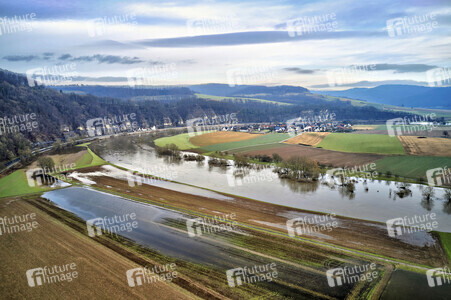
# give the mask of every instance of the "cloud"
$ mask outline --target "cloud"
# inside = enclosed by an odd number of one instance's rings
[[[68,54],[64,54],[62,55],[57,59],[62,60],[66,60],[72,58],[72,55]]]
[[[134,64],[143,62],[145,62],[137,57],[120,56],[112,55],[105,55],[97,54],[89,56],[85,56],[73,57],[72,55],[68,54],[63,54],[57,59],[65,61],[84,62],[90,62],[94,61],[100,64],[104,63],[109,64]]]
[[[431,69],[437,68],[438,67],[433,65],[419,64],[375,64],[375,69],[373,69],[378,71],[387,70],[394,70],[396,74],[397,73],[422,72],[425,72]]]
[[[55,55],[53,54],[55,53],[49,52],[44,52],[42,55],[44,60],[48,60]]]
[[[3,59],[14,62],[20,61],[24,61],[28,62],[34,60],[39,59],[39,57],[35,55],[10,55],[8,56],[4,56]]]
[[[127,82],[128,78],[126,77],[114,77],[110,76],[100,77],[96,77],[78,76],[74,76],[76,77],[72,77],[72,81],[77,81],[100,82]]]
[[[312,74],[316,72],[316,70],[303,69],[296,67],[288,67],[283,69],[290,72],[293,72],[299,74]]]
[[[172,48],[195,47],[222,46],[230,46],[252,44],[291,42],[306,40],[327,40],[363,37],[369,38],[374,37],[386,37],[386,33],[382,32],[347,31],[331,32],[314,32],[307,34],[290,37],[289,32],[285,31],[255,31],[251,32],[243,32],[219,34],[204,35],[189,37],[163,38],[159,39],[143,40],[134,42],[134,44],[138,44],[149,47],[165,47]]]

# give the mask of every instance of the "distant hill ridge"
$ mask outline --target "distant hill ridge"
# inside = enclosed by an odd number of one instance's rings
[[[434,108],[443,109],[451,109],[451,87],[429,87],[409,85],[382,85],[372,88],[356,88],[340,91],[319,91],[316,93],[339,97],[345,97],[355,99],[364,100],[381,104],[386,104],[399,106],[412,107]]]

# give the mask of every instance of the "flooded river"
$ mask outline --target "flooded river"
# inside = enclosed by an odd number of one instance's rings
[[[242,177],[235,177],[233,173],[237,170],[232,166],[226,168],[218,167],[210,167],[207,162],[184,161],[178,162],[165,157],[158,157],[150,147],[130,147],[126,149],[118,147],[108,142],[108,146],[100,153],[104,159],[114,164],[133,170],[196,186],[276,204],[308,210],[330,213],[350,217],[383,222],[393,218],[422,216],[433,213],[438,224],[437,230],[451,233],[451,205],[443,200],[443,188],[434,188],[434,198],[429,201],[424,200],[422,194],[425,185],[413,184],[409,187],[412,193],[402,198],[395,193],[401,189],[400,184],[396,182],[358,179],[354,193],[348,193],[337,186],[333,188],[326,184],[322,184],[321,181],[313,183],[300,183],[278,178],[271,169],[255,170],[250,170]],[[184,188],[179,187],[185,192]]]

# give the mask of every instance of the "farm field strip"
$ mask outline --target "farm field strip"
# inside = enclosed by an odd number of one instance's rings
[[[233,97],[221,96],[217,96],[202,94],[195,94],[198,98],[203,99],[208,99],[218,101],[228,100],[233,101],[242,101],[242,100],[247,101],[251,101],[281,105],[294,105],[290,103],[279,102],[270,100],[254,98],[244,97]]]
[[[382,135],[374,134],[370,135],[346,133],[331,133],[324,138],[316,147],[319,147],[325,149],[343,152],[358,153],[388,154],[393,154],[404,155],[405,151],[401,143],[397,138],[386,135]]]
[[[222,151],[227,151],[240,148],[262,145],[278,143],[290,137],[290,134],[280,133],[270,133],[250,140],[219,144],[202,147],[202,151],[203,150],[207,152]]]
[[[451,139],[447,138],[430,138],[414,136],[397,136],[403,145],[408,155],[429,156],[451,156]]]
[[[389,171],[392,175],[396,175],[407,178],[414,178],[418,179],[421,178],[426,180],[426,171],[430,169],[438,168],[442,168],[445,166],[451,166],[451,157],[423,156],[388,156],[375,162],[377,171],[379,171],[385,174]]]
[[[300,144],[305,145],[314,146],[320,143],[326,136],[330,134],[330,132],[323,132],[311,133],[305,132],[307,133],[302,133],[292,138],[285,141],[284,142],[284,143],[289,144],[293,144],[295,145]]]
[[[223,143],[235,142],[248,140],[260,137],[262,135],[241,132],[227,131],[219,131],[215,132],[208,133],[196,136],[191,138],[190,141],[193,145],[195,145],[199,147],[203,147],[216,144]]]
[[[202,132],[197,132],[192,134],[188,133],[177,134],[177,135],[159,138],[154,141],[156,146],[163,147],[169,144],[174,144],[181,150],[187,150],[197,148],[199,147],[195,145],[190,142],[190,137],[200,135],[211,132],[212,131],[204,131]]]

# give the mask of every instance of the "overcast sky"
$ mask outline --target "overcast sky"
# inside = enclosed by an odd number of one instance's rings
[[[400,1],[395,0],[355,1],[338,0],[326,1],[189,1],[157,1],[29,0],[9,1],[1,0],[0,45],[1,68],[23,73],[36,68],[45,68],[51,72],[66,72],[73,83],[127,84],[131,83],[170,84],[227,83],[234,84],[298,85],[313,89],[330,89],[357,86],[373,86],[372,82],[387,83],[428,84],[428,71],[450,67],[451,43],[451,6],[449,1],[420,0]]]

